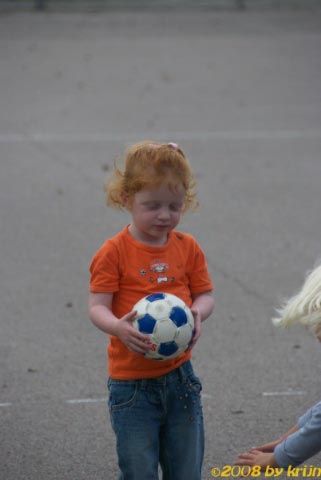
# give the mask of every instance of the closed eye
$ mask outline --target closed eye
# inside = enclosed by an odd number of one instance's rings
[[[146,209],[151,210],[158,210],[156,209],[160,208],[160,204],[155,202],[144,202],[143,204]]]
[[[157,210],[162,207],[162,204],[157,202],[151,202],[147,201],[149,202],[144,202],[143,205],[147,210]],[[183,205],[182,203],[174,203],[169,205],[169,209],[174,212],[178,212],[182,209]]]
[[[181,210],[183,206],[184,205],[180,203],[178,204],[172,204],[170,205],[170,209],[175,212],[177,212]]]

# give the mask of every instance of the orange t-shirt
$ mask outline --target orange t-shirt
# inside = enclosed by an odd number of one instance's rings
[[[95,293],[113,293],[112,311],[116,317],[120,318],[132,310],[136,302],[148,294],[159,292],[169,292],[179,297],[190,307],[192,303],[192,295],[211,291],[213,287],[208,271],[204,253],[191,235],[174,231],[170,232],[167,244],[160,246],[150,246],[134,239],[130,234],[126,226],[122,231],[104,243],[93,257],[90,267],[90,292]],[[191,357],[191,351],[182,353],[177,358],[163,361],[149,359],[140,354],[130,351],[116,336],[110,336],[110,343],[108,347],[109,369],[109,375],[115,379],[136,379],[157,377],[166,374],[179,366]]]

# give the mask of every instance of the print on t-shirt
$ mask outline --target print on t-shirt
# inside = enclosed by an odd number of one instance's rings
[[[159,259],[155,259],[150,263],[149,267],[145,268],[144,267],[140,268],[139,272],[141,276],[146,277],[148,274],[147,280],[151,283],[163,284],[164,283],[172,283],[175,281],[175,277],[169,275],[170,268],[168,263]]]

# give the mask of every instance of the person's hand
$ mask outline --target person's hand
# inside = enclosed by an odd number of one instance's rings
[[[192,312],[194,319],[194,325],[193,336],[190,342],[187,350],[191,350],[194,346],[199,338],[201,334],[201,314],[198,308],[193,308],[192,306],[191,311]]]
[[[266,467],[270,466],[274,467],[278,467],[273,453],[268,453],[253,449],[253,450],[240,454],[235,461],[235,465],[257,466]]]
[[[281,442],[281,439],[278,439],[274,441],[258,446],[254,447],[249,451],[255,451],[255,450],[268,453],[272,453],[277,445]]]
[[[137,312],[135,311],[131,311],[119,319],[117,326],[116,335],[127,347],[130,350],[137,353],[144,354],[151,349],[151,342],[149,336],[141,333],[135,329],[132,323],[134,319]]]

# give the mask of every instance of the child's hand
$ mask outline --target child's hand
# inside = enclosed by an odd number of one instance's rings
[[[240,454],[235,461],[235,465],[241,465],[258,466],[265,467],[269,466],[276,467],[278,466],[275,460],[274,453],[268,453],[262,452],[258,450],[251,450],[251,451]]]
[[[255,447],[249,451],[251,451],[256,450],[267,453],[272,453],[277,445],[281,442],[281,439],[279,439],[274,441]]]
[[[194,319],[194,327],[193,336],[190,342],[187,350],[191,350],[194,346],[199,338],[201,334],[201,314],[198,308],[192,308],[191,311],[193,315]]]
[[[144,354],[150,350],[150,345],[151,345],[149,337],[139,332],[133,327],[132,323],[134,319],[137,312],[135,311],[131,311],[119,319],[117,327],[116,335],[127,347],[130,350],[137,353]]]

